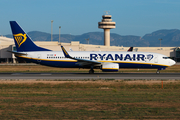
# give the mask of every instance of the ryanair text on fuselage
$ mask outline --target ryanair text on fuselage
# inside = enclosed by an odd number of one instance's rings
[[[124,61],[128,60],[131,61],[137,61],[135,60],[140,61],[145,61],[145,59],[148,59],[150,61],[153,57],[153,55],[152,54],[148,54],[147,56],[143,54],[131,54],[133,55],[127,54],[113,54],[115,55],[109,54],[96,54],[92,53],[94,54],[90,54],[90,60],[98,60],[99,57],[101,60],[110,60],[114,61],[115,59],[115,61],[119,60]]]

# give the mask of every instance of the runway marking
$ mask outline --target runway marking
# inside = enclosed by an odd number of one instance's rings
[[[33,74],[29,73],[31,74],[25,73],[14,73],[10,75],[53,75],[50,73],[45,73]]]
[[[13,75],[23,75],[23,73],[12,73],[14,74],[10,74]]]
[[[45,74],[47,73],[43,73],[39,75],[53,75],[51,74],[47,74],[49,73]]]

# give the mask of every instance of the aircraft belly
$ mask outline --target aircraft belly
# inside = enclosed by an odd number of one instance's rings
[[[75,68],[79,66],[75,63],[77,62],[72,62],[58,61],[42,61],[41,64],[44,65],[52,66],[57,67],[71,68]]]
[[[148,64],[138,63],[140,64],[136,63],[119,63],[119,68],[153,68],[151,69],[160,68],[166,68],[167,66],[158,65]]]

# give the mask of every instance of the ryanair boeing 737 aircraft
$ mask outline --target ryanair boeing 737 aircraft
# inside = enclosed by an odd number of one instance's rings
[[[121,68],[142,68],[157,69],[157,73],[159,73],[159,70],[163,70],[167,67],[171,66],[175,64],[175,61],[162,54],[145,52],[99,52],[81,51],[71,51],[67,52],[63,46],[61,46],[62,50],[63,51],[51,51],[51,50],[36,46],[32,40],[31,39],[18,24],[16,21],[10,21],[12,32],[17,51],[12,51],[10,52],[14,53],[16,57],[22,59],[26,61],[40,64],[44,65],[49,66],[64,68],[85,68],[90,69],[88,73],[94,73],[94,69],[100,69],[103,71],[111,72],[112,71],[118,71],[120,67]]]

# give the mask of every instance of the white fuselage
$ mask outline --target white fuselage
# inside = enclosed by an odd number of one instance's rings
[[[71,57],[85,60],[96,61],[103,63],[118,63],[120,68],[165,68],[171,66],[175,64],[175,61],[171,59],[164,55],[156,53],[142,52],[91,52],[81,51],[79,52],[72,51],[68,52]],[[72,68],[77,67],[83,67],[83,65],[78,64],[77,60],[72,59],[68,58],[65,58],[63,52],[59,51],[43,51],[41,52],[23,52],[28,55],[26,55],[16,56],[22,58],[23,58],[32,62],[38,63],[51,66]]]

